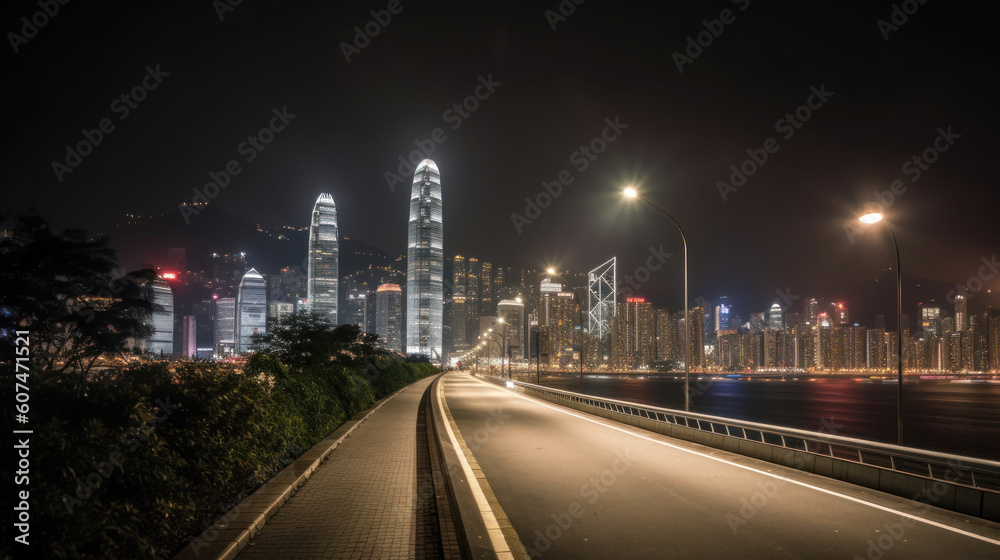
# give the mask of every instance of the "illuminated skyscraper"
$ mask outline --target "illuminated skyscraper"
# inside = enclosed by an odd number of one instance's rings
[[[332,195],[323,192],[318,198],[313,208],[309,231],[307,282],[307,302],[309,309],[328,319],[334,325],[338,325],[338,286],[339,264],[339,245],[336,207]]]
[[[816,298],[808,298],[805,303],[804,307],[805,307],[804,311],[807,323],[812,326],[816,326],[818,323],[819,305]]]
[[[402,317],[402,295],[400,286],[396,284],[383,284],[376,290],[376,320],[375,331],[381,338],[384,347],[394,351],[402,351],[401,337]]]
[[[520,298],[513,300],[501,300],[497,306],[497,315],[505,321],[506,327],[507,342],[509,350],[509,356],[513,359],[520,359],[524,358],[524,343],[525,333],[523,328],[524,324],[524,305]]]
[[[237,297],[235,319],[236,353],[249,352],[252,347],[252,335],[265,333],[267,314],[266,286],[263,276],[252,267],[243,277],[240,283]]]
[[[425,159],[418,166],[415,172],[411,193],[408,228],[406,353],[411,354],[423,354],[436,361],[441,360],[442,346],[443,296],[443,218],[441,182],[438,168],[432,160]]]
[[[615,366],[628,369],[650,365],[655,359],[654,353],[655,341],[655,314],[651,303],[640,297],[628,297],[613,319],[615,344]]]
[[[783,327],[783,311],[778,303],[774,303],[770,308],[768,320],[768,329],[773,330],[781,330]]]
[[[235,351],[235,298],[220,298],[215,301],[216,307],[214,321],[214,346],[213,351],[217,357],[222,357],[230,355]]]
[[[920,318],[920,325],[922,333],[921,338],[928,338],[940,336],[940,327],[941,309],[932,300],[928,303],[923,303],[919,304]]]
[[[588,292],[587,301],[588,313],[587,332],[598,345],[598,359],[603,363],[604,359],[610,357],[611,351],[611,334],[613,323],[613,319],[616,314],[617,283],[616,270],[616,256],[588,272]]]
[[[963,294],[956,294],[954,299],[955,313],[955,323],[954,327],[956,332],[962,332],[966,330],[968,325],[967,302],[967,297]]]
[[[174,297],[171,287],[162,280],[158,279],[152,284],[153,298],[153,303],[162,307],[160,311],[154,311],[151,318],[152,334],[145,340],[145,350],[158,354],[169,355],[173,354],[173,337],[174,325],[173,321],[174,309]]]

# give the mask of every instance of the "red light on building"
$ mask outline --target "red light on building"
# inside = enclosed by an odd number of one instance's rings
[[[626,299],[627,304],[628,303],[643,303],[645,302],[645,298],[635,297],[631,297]]]
[[[174,280],[178,277],[177,273],[171,272],[166,272],[161,275],[162,279],[170,280]]]
[[[212,298],[213,300],[217,300],[219,298],[218,294],[213,293]]]

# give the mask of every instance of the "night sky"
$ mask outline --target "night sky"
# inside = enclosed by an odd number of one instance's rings
[[[647,207],[621,203],[621,185],[637,181],[643,195],[673,214],[685,229],[690,243],[692,297],[735,293],[763,311],[778,290],[846,298],[893,263],[891,244],[881,225],[851,243],[842,225],[855,222],[856,210],[898,179],[906,189],[888,208],[908,276],[963,283],[998,251],[997,155],[996,4],[928,1],[895,30],[879,28],[879,19],[892,23],[893,2],[736,2],[639,3],[563,0],[564,21],[545,13],[561,9],[557,0],[521,4],[402,1],[389,22],[346,60],[344,48],[390,2],[243,3],[219,16],[216,2],[111,5],[69,2],[14,53],[9,33],[4,58],[8,124],[0,157],[5,175],[3,214],[35,208],[57,226],[106,231],[128,213],[171,213],[235,158],[242,169],[212,201],[219,209],[267,227],[304,226],[320,191],[334,195],[342,234],[371,243],[391,256],[405,253],[410,176],[390,189],[385,176],[439,128],[447,138],[433,146],[444,189],[445,255],[464,254],[507,266],[586,270],[617,254],[622,275],[642,266],[652,246],[675,254],[638,293],[676,294],[680,284],[680,242],[670,222]],[[52,161],[66,162],[66,145],[75,145],[105,118],[115,126],[77,167],[57,180]],[[519,234],[512,218],[566,169],[573,182]],[[717,186],[772,137],[779,147],[726,201]],[[294,117],[250,162],[239,146],[285,107]],[[956,136],[917,179],[902,166],[949,129]],[[586,168],[574,153],[605,133],[606,118],[627,125]],[[148,67],[167,73],[127,115],[118,98],[142,83]],[[21,34],[22,20],[41,10],[36,2],[5,3],[4,31]],[[812,87],[832,92],[797,129],[777,122],[809,101]],[[707,43],[706,20],[721,33],[678,71],[677,57],[700,32]],[[482,78],[493,90],[459,121],[449,108],[475,94]],[[916,1],[895,4],[913,11]]]

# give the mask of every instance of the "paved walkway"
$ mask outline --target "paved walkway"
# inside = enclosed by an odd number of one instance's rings
[[[285,558],[307,559],[409,559],[424,555],[424,550],[416,545],[418,521],[417,422],[421,396],[433,377],[416,383],[392,397],[331,454],[329,459],[267,523],[238,556],[242,560]]]

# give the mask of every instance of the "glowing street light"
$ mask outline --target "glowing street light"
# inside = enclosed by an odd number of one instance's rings
[[[689,388],[690,370],[690,347],[691,343],[690,332],[688,288],[688,250],[686,237],[678,222],[668,213],[640,195],[635,187],[628,185],[623,190],[623,196],[629,199],[638,199],[650,206],[670,219],[676,227],[682,238],[683,246],[684,301],[685,335],[684,350],[685,354],[684,411],[690,411],[690,392]]]
[[[858,218],[862,223],[869,224],[875,223],[882,220],[884,217],[881,206],[877,203],[871,202],[865,203],[865,205],[863,214]]]
[[[902,324],[902,278],[900,264],[900,253],[897,241],[890,225],[886,219],[885,224],[893,244],[896,261],[897,307],[897,439],[897,444],[903,445],[902,429],[903,417],[903,377]],[[860,222],[870,225],[884,220],[883,208],[880,204],[868,201],[865,205],[863,212],[858,218]]]

